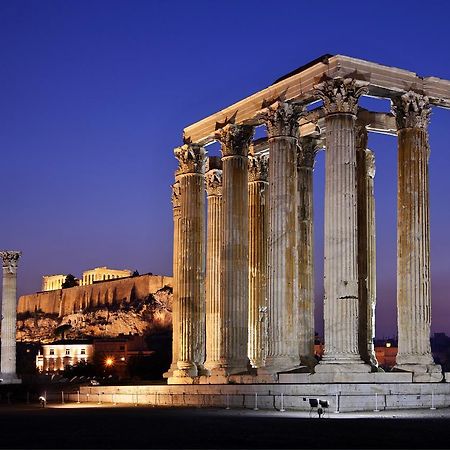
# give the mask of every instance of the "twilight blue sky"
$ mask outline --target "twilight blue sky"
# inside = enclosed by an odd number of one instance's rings
[[[100,265],[171,275],[172,234],[170,188],[176,163],[171,150],[181,143],[182,128],[271,84],[275,79],[325,53],[343,54],[415,71],[419,74],[450,79],[448,18],[450,14],[449,2],[427,0],[362,2],[358,1],[259,1],[53,0],[0,0],[0,136],[1,172],[0,247],[24,250],[19,275],[19,295],[40,289],[41,275],[70,272],[79,275],[85,269]],[[434,109],[430,131],[431,153],[430,165],[432,262],[433,331],[449,331],[450,247],[449,173],[450,111]],[[396,328],[395,294],[396,144],[394,137],[371,135],[369,145],[376,152],[377,172],[376,176],[378,281],[377,336],[394,335]],[[315,179],[317,286],[317,329],[321,331],[323,200],[323,177],[324,153],[318,157]],[[385,110],[390,106],[384,101],[365,101],[372,109]]]

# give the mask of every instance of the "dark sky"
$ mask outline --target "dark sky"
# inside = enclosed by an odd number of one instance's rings
[[[23,250],[19,276],[19,295],[39,290],[42,274],[71,273],[79,276],[83,270],[101,265],[171,275],[172,231],[170,188],[176,163],[172,149],[181,143],[182,128],[271,84],[277,78],[323,54],[342,54],[414,71],[421,75],[450,79],[449,49],[450,45],[450,3],[442,1],[277,1],[206,1],[96,0],[36,1],[4,0],[0,1],[0,130],[1,172],[0,247]],[[450,288],[450,250],[448,197],[450,193],[450,111],[434,109],[430,131],[431,152],[430,165],[432,261],[433,331],[450,331],[448,292]],[[371,134],[369,144],[378,158],[376,179],[378,275],[377,336],[392,335],[396,332],[395,286],[396,262],[396,140],[392,137]],[[318,157],[315,180],[317,287],[317,330],[321,331],[323,200],[323,179],[324,153]],[[387,101],[363,101],[364,106],[387,111],[389,106]]]

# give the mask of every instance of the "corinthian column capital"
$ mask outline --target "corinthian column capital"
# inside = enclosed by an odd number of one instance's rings
[[[367,92],[366,86],[358,87],[354,78],[331,78],[331,79],[327,79],[315,86],[315,93],[323,101],[326,114],[343,113],[356,115],[357,113],[358,101],[359,97]]]
[[[299,144],[300,144],[297,148],[297,165],[298,169],[304,167],[312,169],[314,168],[315,161],[315,157],[317,153],[318,149],[317,142],[314,138],[308,137],[303,137],[299,139]]]
[[[0,251],[0,256],[2,259],[2,263],[4,271],[8,273],[15,273],[17,269],[18,263],[18,261],[22,253],[21,251]]]
[[[252,139],[254,130],[252,126],[244,125],[229,124],[217,131],[215,137],[222,145],[221,151],[223,157],[232,156],[242,156],[246,157],[248,153],[248,148]]]
[[[265,155],[249,155],[249,182],[263,181],[267,183],[268,177],[268,165],[269,157],[266,153]]]
[[[222,195],[222,170],[218,169],[211,169],[206,172],[205,176],[206,188],[207,196],[218,196]]]
[[[280,137],[296,137],[298,131],[299,125],[298,121],[303,112],[303,108],[291,104],[286,102],[276,102],[261,113],[261,116],[266,123],[268,136],[269,138]]]
[[[197,144],[185,144],[182,146],[174,149],[174,154],[177,159],[179,163],[179,166],[176,174],[179,175],[192,173],[196,173],[201,174],[204,172],[206,151],[203,147]]]
[[[430,120],[431,109],[428,97],[417,93],[413,91],[410,91],[398,97],[392,98],[392,109],[396,117],[397,129],[409,128],[417,128],[426,129]]]

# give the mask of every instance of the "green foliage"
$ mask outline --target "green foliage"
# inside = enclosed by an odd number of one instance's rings
[[[65,280],[62,284],[62,289],[74,287],[79,285],[79,281],[76,279],[74,275],[70,274],[68,274],[65,279]]]
[[[75,376],[84,376],[89,377],[101,375],[100,374],[99,368],[93,364],[85,361],[81,361],[76,364],[72,366],[68,365],[64,368],[63,376],[67,378],[71,378]]]
[[[60,336],[63,341],[64,341],[66,332],[70,330],[73,327],[69,324],[62,324],[56,328],[54,332],[55,336]]]

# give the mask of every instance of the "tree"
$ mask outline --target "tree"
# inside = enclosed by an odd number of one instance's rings
[[[79,280],[76,279],[74,275],[70,274],[68,274],[65,279],[65,280],[62,284],[62,289],[74,287],[79,285]]]
[[[135,269],[131,276],[134,277],[139,276],[140,275],[138,271],[136,270]]]
[[[61,336],[61,339],[64,340],[65,338],[65,333],[71,329],[72,327],[71,325],[66,323],[59,326],[55,329],[54,334],[57,336]]]

